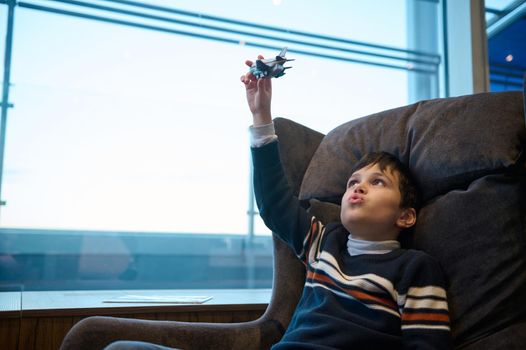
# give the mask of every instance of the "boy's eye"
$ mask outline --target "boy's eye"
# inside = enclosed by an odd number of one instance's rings
[[[385,185],[385,182],[381,179],[376,179],[372,181],[372,184],[375,185]]]
[[[357,183],[357,181],[355,180],[351,180],[350,182],[349,180],[347,187],[350,188],[356,185]]]

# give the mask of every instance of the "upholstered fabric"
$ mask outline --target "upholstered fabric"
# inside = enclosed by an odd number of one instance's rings
[[[309,213],[315,216],[324,223],[328,223],[341,221],[340,217],[340,213],[341,207],[340,205],[328,202],[324,202],[314,198],[309,200],[309,206],[307,210]]]
[[[472,182],[467,189],[453,190],[429,203],[421,210],[415,230],[413,246],[429,253],[440,261],[449,282],[448,295],[453,336],[457,345],[468,343],[486,336],[526,318],[526,233],[525,228],[526,210],[526,173],[519,177],[506,173],[484,176]]]
[[[313,130],[291,120],[284,118],[275,118],[274,123],[277,136],[278,134],[280,145],[280,156],[283,162],[287,164],[285,170],[285,174],[292,188],[293,193],[297,196],[299,196],[300,186],[306,170],[309,165],[313,155],[318,147],[324,136],[323,134]]]
[[[467,344],[460,349],[465,350],[524,350],[526,347],[526,321],[515,323],[504,328],[496,330],[495,332],[489,333],[486,336],[476,340],[471,343]]]
[[[518,92],[482,94],[427,101],[379,113],[343,124],[327,134],[316,151],[301,183],[300,198],[311,203],[310,212],[327,221],[337,220],[338,207],[351,167],[368,151],[386,151],[394,154],[410,167],[418,182],[424,196],[423,206],[407,245],[425,251],[438,259],[446,272],[454,340],[458,348],[469,346],[474,349],[485,349],[484,339],[511,326],[525,332],[526,306],[526,171],[524,163],[526,152],[526,132],[522,94]],[[519,347],[526,344],[518,338],[516,342],[507,338],[506,345]]]
[[[372,151],[386,151],[392,153],[407,164],[415,175],[425,201],[453,189],[462,188],[478,177],[515,164],[522,154],[521,144],[526,137],[521,92],[506,92],[504,93],[489,93],[465,96],[454,98],[430,100],[364,117],[344,124],[331,131],[323,140],[314,155],[301,185],[300,200],[308,200],[312,198],[339,203],[342,194],[351,169],[356,162],[365,154]],[[327,172],[327,168],[331,168],[331,172]]]

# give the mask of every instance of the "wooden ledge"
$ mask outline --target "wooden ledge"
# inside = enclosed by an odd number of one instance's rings
[[[64,337],[74,324],[88,316],[114,316],[141,319],[192,322],[215,322],[226,323],[251,321],[260,317],[266,310],[271,294],[271,289],[238,289],[234,290],[217,289],[213,290],[119,290],[97,291],[51,291],[29,292],[0,292],[0,342],[2,349],[27,350],[55,350],[59,348]],[[157,296],[211,296],[212,299],[201,304],[107,303],[103,301],[126,295]]]
[[[42,317],[104,315],[153,313],[190,312],[201,312],[259,310],[264,311],[269,303],[271,293],[271,289],[214,289],[212,290],[136,290],[54,291],[4,292],[0,293],[0,318],[9,317]],[[104,301],[125,295],[158,296],[209,296],[213,298],[201,304],[143,303],[109,303]]]

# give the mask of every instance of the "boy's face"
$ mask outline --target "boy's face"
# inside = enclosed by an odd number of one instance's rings
[[[341,204],[341,221],[345,228],[352,234],[354,238],[374,241],[396,239],[401,229],[412,226],[416,221],[416,211],[412,208],[400,208],[401,194],[399,188],[399,174],[388,167],[383,172],[377,164],[371,164],[353,173],[348,181],[346,191],[343,196]]]

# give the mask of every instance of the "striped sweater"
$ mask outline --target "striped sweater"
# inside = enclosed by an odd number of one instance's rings
[[[428,255],[420,251],[399,249],[383,254],[367,254],[350,256],[347,249],[348,232],[340,223],[331,223],[326,226],[304,210],[292,193],[285,178],[279,155],[278,142],[273,142],[261,147],[252,149],[254,168],[254,182],[256,199],[261,216],[268,227],[288,243],[306,267],[307,275],[303,293],[284,338],[272,349],[451,349],[448,309],[443,276],[438,263]]]

